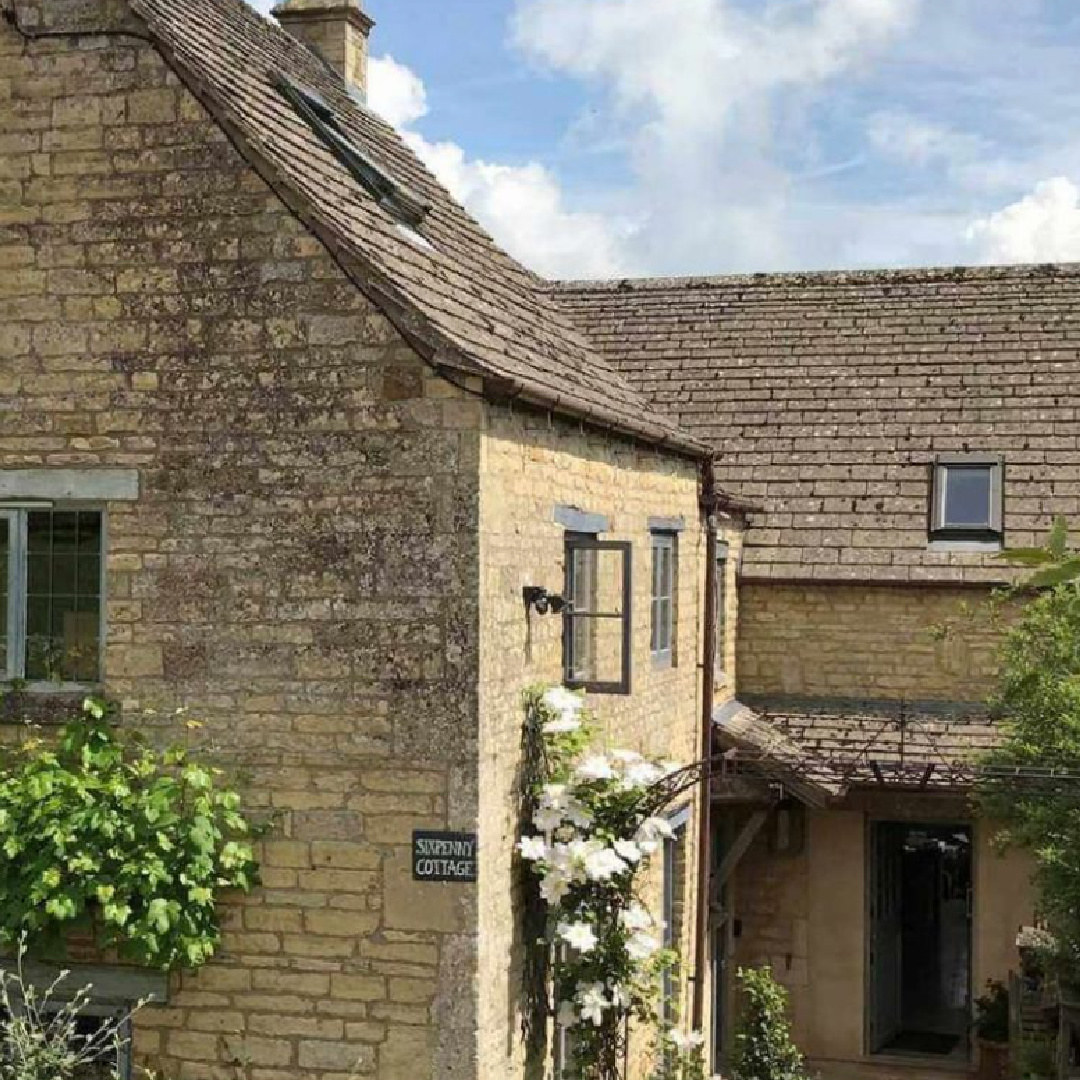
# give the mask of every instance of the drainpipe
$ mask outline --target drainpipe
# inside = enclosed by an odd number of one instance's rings
[[[706,556],[702,682],[702,710],[699,755],[703,764],[702,781],[699,797],[697,901],[694,943],[694,971],[691,1019],[693,1031],[704,1031],[705,980],[707,965],[711,860],[711,818],[712,732],[715,690],[717,533],[715,501],[716,492],[713,462],[711,458],[702,463],[702,501],[706,530]]]

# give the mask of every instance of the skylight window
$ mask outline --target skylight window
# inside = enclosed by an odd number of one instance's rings
[[[968,455],[938,458],[933,468],[931,532],[934,539],[982,540],[1000,540],[1002,532],[1003,486],[1003,464],[1000,458]]]
[[[423,239],[417,231],[427,215],[430,206],[423,198],[401,185],[363,151],[340,125],[333,111],[320,96],[282,74],[276,81],[275,87],[378,204],[395,219],[402,229]]]

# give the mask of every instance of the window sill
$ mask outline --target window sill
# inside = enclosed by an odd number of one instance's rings
[[[928,550],[932,552],[973,553],[981,553],[992,554],[1001,552],[1004,544],[1000,538],[971,539],[967,538],[952,538],[945,536],[939,536],[929,539]]]
[[[54,965],[27,959],[23,969],[26,983],[41,992],[59,983],[54,999],[62,1001],[85,986],[92,986],[91,1000],[96,1004],[114,1004],[130,1007],[137,1001],[145,1000],[164,1005],[168,1000],[168,975],[155,970],[133,966],[70,964],[62,970]],[[12,973],[13,961],[0,959],[0,973]]]
[[[0,684],[0,726],[22,726],[29,724],[44,726],[59,726],[71,720],[87,696],[101,695],[101,685],[65,683],[30,683],[20,684],[16,687],[10,683]]]

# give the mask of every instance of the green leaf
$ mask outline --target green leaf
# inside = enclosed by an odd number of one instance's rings
[[[1033,567],[1044,566],[1057,561],[1051,553],[1045,548],[1015,548],[999,552],[994,557],[999,560],[1024,566]]]
[[[1047,588],[1075,581],[1080,579],[1080,557],[1073,557],[1064,562],[1033,574],[1025,583],[1027,587],[1035,589]]]

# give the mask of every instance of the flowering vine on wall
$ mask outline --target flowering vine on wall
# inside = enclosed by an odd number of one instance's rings
[[[532,813],[517,847],[536,878],[548,912],[543,947],[548,951],[551,1003],[558,1027],[569,1034],[562,1076],[576,1080],[614,1080],[623,1075],[630,1021],[659,1027],[658,1005],[663,973],[678,966],[678,954],[663,947],[663,928],[639,897],[642,872],[674,831],[660,811],[695,780],[693,768],[651,761],[630,750],[599,752],[592,749],[593,723],[581,697],[561,687],[529,689],[525,696],[526,721],[540,760],[527,795]],[[657,1035],[658,1071],[667,1077],[688,1078],[700,1075],[700,1037],[683,1035],[669,1026]]]

